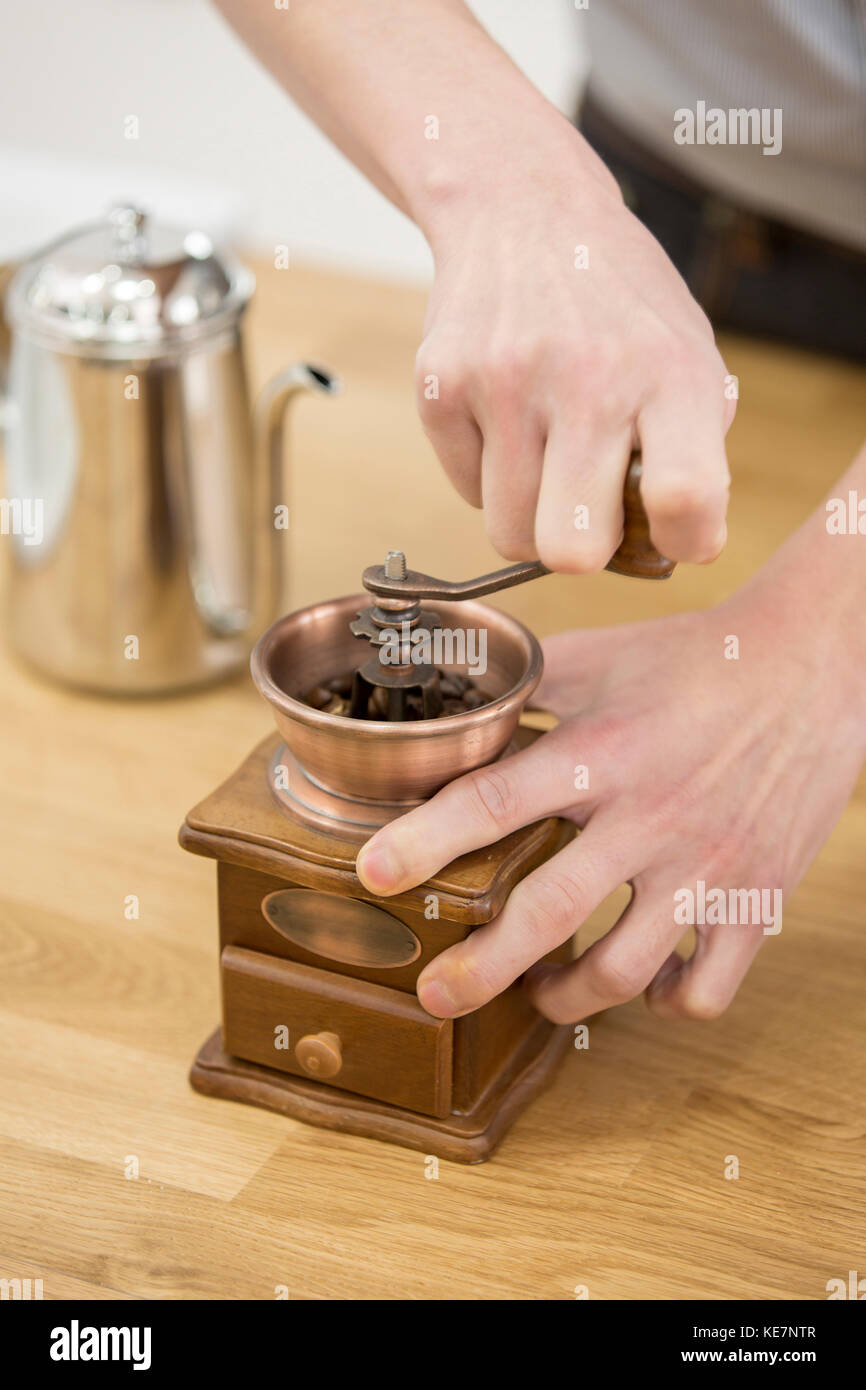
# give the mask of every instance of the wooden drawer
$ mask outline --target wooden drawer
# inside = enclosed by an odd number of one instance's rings
[[[410,994],[235,946],[226,946],[221,955],[224,1049],[234,1056],[423,1113],[440,1117],[451,1113],[453,1021],[433,1019]],[[288,1047],[276,1047],[277,1038],[283,1039],[288,1029]]]

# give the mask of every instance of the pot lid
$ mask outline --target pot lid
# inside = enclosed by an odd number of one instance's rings
[[[216,250],[206,234],[155,224],[142,209],[131,204],[118,204],[101,220],[67,234],[26,262],[11,280],[6,302],[10,323],[73,350],[123,357],[140,351],[150,355],[218,330],[239,313],[253,292],[254,276],[228,252]]]

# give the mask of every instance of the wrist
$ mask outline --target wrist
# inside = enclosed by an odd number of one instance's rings
[[[451,151],[434,151],[405,194],[409,212],[428,240],[436,260],[463,244],[467,233],[480,217],[503,224],[515,216],[526,219],[528,207],[560,198],[573,204],[576,197],[584,207],[595,199],[623,203],[616,181],[580,134],[558,112],[544,104],[544,110],[528,113],[523,121],[510,118],[506,129],[501,121],[489,129],[474,125],[471,138],[463,143],[456,158]]]
[[[866,536],[828,533],[823,505],[731,602],[745,601],[757,631],[771,653],[787,652],[793,660],[786,674],[784,660],[778,664],[778,677],[812,686],[825,718],[836,721],[841,740],[855,751],[861,765],[866,759],[866,625],[861,618],[866,597]]]

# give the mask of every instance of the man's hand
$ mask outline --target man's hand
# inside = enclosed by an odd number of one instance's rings
[[[488,534],[504,558],[541,560],[554,571],[590,572],[602,569],[620,544],[624,479],[633,446],[643,450],[643,499],[656,549],[674,561],[709,562],[723,548],[729,479],[723,438],[735,411],[710,325],[658,243],[626,209],[613,178],[585,141],[497,47],[460,0],[378,0],[374,6],[339,0],[280,9],[239,0],[216,2],[261,59],[338,145],[422,229],[434,253],[435,281],[416,370],[421,420],[448,475],[463,498],[484,509]]]
[[[640,445],[643,457],[642,495],[655,548],[672,560],[702,563],[715,559],[725,544],[729,478],[724,441],[736,404],[726,396],[726,372],[709,323],[657,242],[625,207],[612,179],[599,167],[597,179],[588,176],[577,136],[573,132],[538,151],[532,170],[503,170],[496,185],[450,199],[430,224],[437,271],[415,375],[421,421],[451,481],[466,501],[484,509],[487,533],[500,555],[515,560],[539,558],[554,572],[601,571],[621,542],[623,485],[631,449]]]
[[[697,949],[686,963],[675,951],[683,931],[683,890],[766,890],[765,906],[793,889],[832,828],[851,792],[866,754],[866,661],[862,617],[864,538],[828,535],[820,513],[748,588],[718,609],[619,628],[562,634],[545,644],[546,671],[538,699],[564,721],[522,753],[461,778],[420,807],[378,832],[359,853],[358,874],[375,894],[393,894],[423,881],[452,859],[552,813],[572,818],[583,830],[575,841],[517,885],[501,915],[429,964],[419,979],[418,998],[436,1016],[457,1016],[483,1005],[574,932],[596,907],[624,881],[633,884],[633,900],[617,924],[570,966],[542,967],[528,978],[534,1004],[554,1021],[575,1021],[644,992],[657,1014],[712,1018],[727,1007],[770,926],[766,912],[737,925],[697,925]],[[866,454],[858,476],[866,482]]]

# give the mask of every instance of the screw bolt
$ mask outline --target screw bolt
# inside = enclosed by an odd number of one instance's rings
[[[398,550],[389,550],[386,555],[384,569],[386,578],[398,580],[404,580],[407,576],[407,565],[404,553]]]

